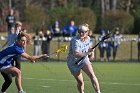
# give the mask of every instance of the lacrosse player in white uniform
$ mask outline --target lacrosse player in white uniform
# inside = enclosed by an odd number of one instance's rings
[[[83,74],[81,72],[82,69],[87,75],[90,79],[92,83],[93,88],[95,89],[96,93],[101,93],[100,90],[99,84],[94,72],[91,64],[90,59],[93,59],[94,57],[94,50],[91,49],[92,45],[90,41],[90,37],[88,35],[89,31],[89,27],[87,24],[83,24],[79,26],[78,32],[79,34],[77,36],[73,37],[70,43],[68,56],[67,59],[67,65],[70,71],[75,78],[77,82],[77,86],[79,93],[84,93],[84,85]],[[77,64],[75,64],[76,61],[83,57],[85,56],[87,56]]]

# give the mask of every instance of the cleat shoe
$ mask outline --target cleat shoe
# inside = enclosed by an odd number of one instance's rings
[[[24,91],[19,91],[19,93],[27,93]]]

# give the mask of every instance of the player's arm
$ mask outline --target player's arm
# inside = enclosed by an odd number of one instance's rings
[[[95,49],[93,49],[89,55],[89,59],[91,60],[94,59],[94,53]]]
[[[76,57],[84,57],[90,54],[92,50],[93,49],[89,49],[88,52],[80,52],[81,48],[79,42],[75,41],[71,41],[72,45],[73,56],[74,55]]]
[[[43,54],[36,56],[31,56],[28,54],[24,52],[25,53],[23,53],[20,55],[26,58],[27,59],[32,61],[30,62],[35,62],[36,59],[42,58],[49,57],[47,54]]]
[[[93,50],[91,49],[89,49],[88,52],[79,52],[75,50],[73,54],[75,57],[84,57],[88,55],[92,55],[91,54]]]

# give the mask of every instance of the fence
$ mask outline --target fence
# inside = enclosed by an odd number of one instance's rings
[[[132,62],[134,61],[138,61],[138,48],[137,46],[138,40],[137,36],[133,36],[129,37],[125,37],[121,39],[120,40],[121,43],[119,47],[117,52],[116,61],[123,61],[121,62],[128,61]],[[55,50],[56,49],[60,47],[60,45],[65,44],[69,45],[69,42],[70,38],[66,40],[68,40],[69,41],[65,41],[65,39],[61,37],[60,38],[56,38],[51,42],[52,50],[53,52],[55,46]],[[67,54],[67,53],[65,54],[61,54],[58,56],[57,57],[53,56],[50,58],[57,60],[61,60],[59,61],[64,60],[65,62]],[[100,59],[99,55],[100,55],[98,47],[95,49],[95,56],[94,61],[100,61]],[[93,43],[94,41],[93,45],[95,45],[98,41],[98,40],[96,37],[94,40],[93,38]],[[113,58],[112,57],[112,48],[111,51],[111,62]],[[105,56],[106,58],[106,53]]]
[[[119,46],[116,58],[116,61],[123,61],[121,62],[127,61],[134,62],[135,60],[135,63],[138,59],[138,51],[137,42],[138,44],[137,36],[133,36],[129,37],[125,37],[119,41],[121,41],[121,42],[120,46]],[[72,38],[68,38],[67,40],[62,37],[58,37],[60,38],[53,38],[53,40],[51,42],[51,53],[55,52],[57,48],[61,47],[60,46],[64,44],[69,45],[69,40]],[[59,54],[58,56],[54,55],[50,56],[50,61],[66,61],[68,51],[65,53]],[[100,59],[99,55],[99,51],[98,46],[95,50],[95,56],[94,61],[99,61]],[[26,53],[33,54],[33,45],[29,45],[28,47],[27,45],[26,52],[28,52]],[[6,37],[2,37],[1,35],[0,39],[0,43],[1,47],[6,41],[7,39]],[[93,38],[93,43],[94,41],[93,45],[97,43],[98,41],[96,37],[94,40]],[[111,52],[111,61],[112,59],[112,50]]]

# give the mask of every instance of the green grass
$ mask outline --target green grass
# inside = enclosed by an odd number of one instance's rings
[[[73,77],[70,73],[67,67],[65,62],[50,62],[44,63],[46,62],[41,63],[39,62],[34,64],[30,63],[23,62],[22,65],[23,86],[24,90],[26,90],[27,93],[60,93],[78,93],[77,89],[76,88],[76,83]],[[93,66],[95,73],[99,80],[101,88],[102,93],[139,93],[140,91],[140,68],[140,64],[138,63],[124,63],[126,62],[118,63],[110,63],[112,62],[105,63],[97,62],[93,62]],[[89,79],[84,73],[85,87],[85,93],[95,93],[95,90],[94,92]],[[17,92],[14,81],[8,90],[7,93],[17,93]],[[0,87],[3,82],[2,76],[0,76]]]

